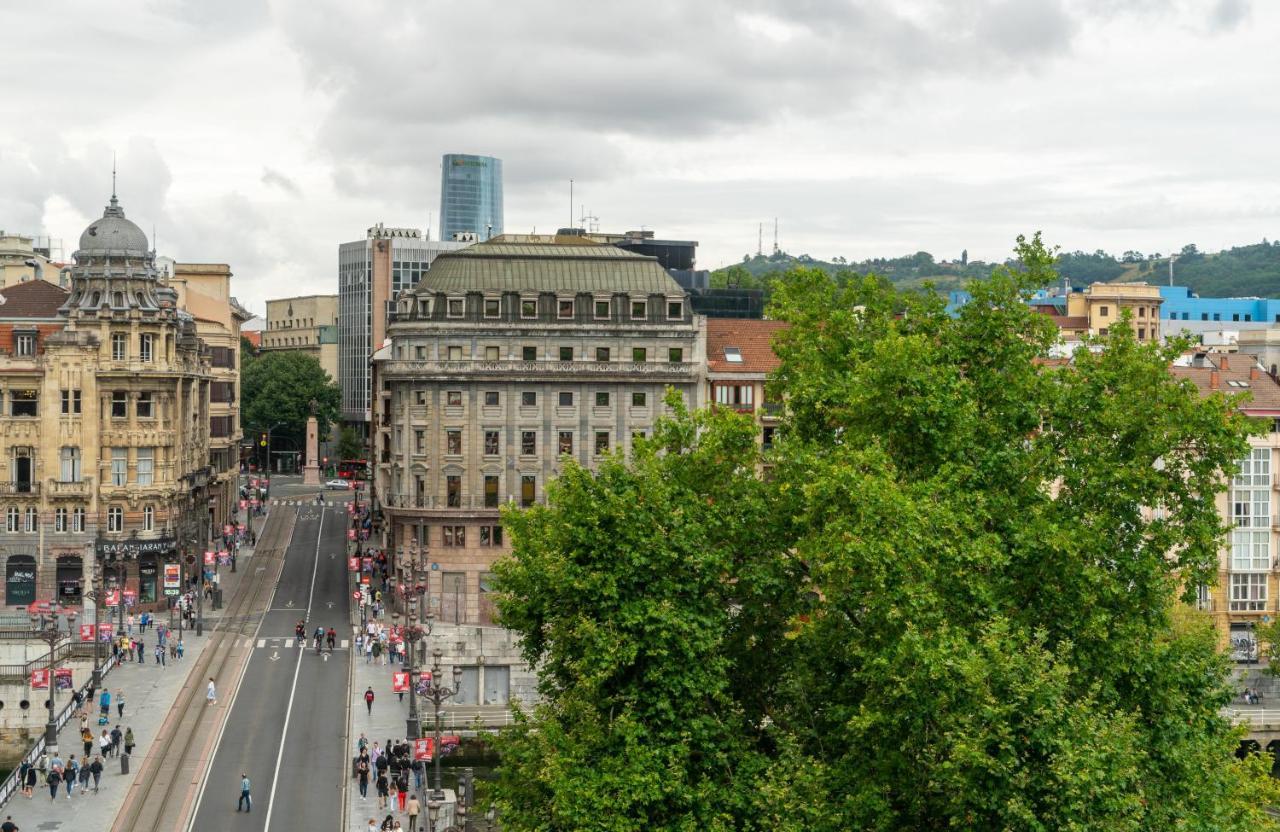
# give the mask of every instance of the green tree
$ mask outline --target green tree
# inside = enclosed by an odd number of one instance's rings
[[[345,426],[340,429],[337,451],[339,459],[361,459],[365,457],[365,448],[362,444],[356,431],[351,427]]]
[[[320,437],[328,435],[330,425],[337,420],[340,401],[340,390],[330,379],[314,356],[292,351],[270,351],[241,365],[242,421],[247,431],[264,431],[276,425],[274,435],[289,437],[300,443],[305,437],[305,425],[314,401]]]

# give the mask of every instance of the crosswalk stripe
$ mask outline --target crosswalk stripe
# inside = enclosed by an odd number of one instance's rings
[[[258,647],[261,648],[265,648],[266,644],[266,639],[259,639],[258,642]]]
[[[347,649],[349,646],[349,640],[345,639],[341,640],[340,644],[343,649]]]

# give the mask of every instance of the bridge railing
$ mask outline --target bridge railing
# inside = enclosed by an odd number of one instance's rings
[[[1280,726],[1280,709],[1250,708],[1228,708],[1223,711],[1234,723],[1255,727],[1269,725]]]

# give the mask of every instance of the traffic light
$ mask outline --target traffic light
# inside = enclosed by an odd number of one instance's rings
[[[267,447],[268,441],[268,434],[264,432],[260,434],[259,445],[262,447]]]

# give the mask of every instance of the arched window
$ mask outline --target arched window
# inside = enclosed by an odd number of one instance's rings
[[[143,531],[154,531],[154,506],[148,503],[143,510]]]
[[[125,306],[125,295],[121,292],[115,292],[113,295],[112,305],[117,308],[121,308]]]

